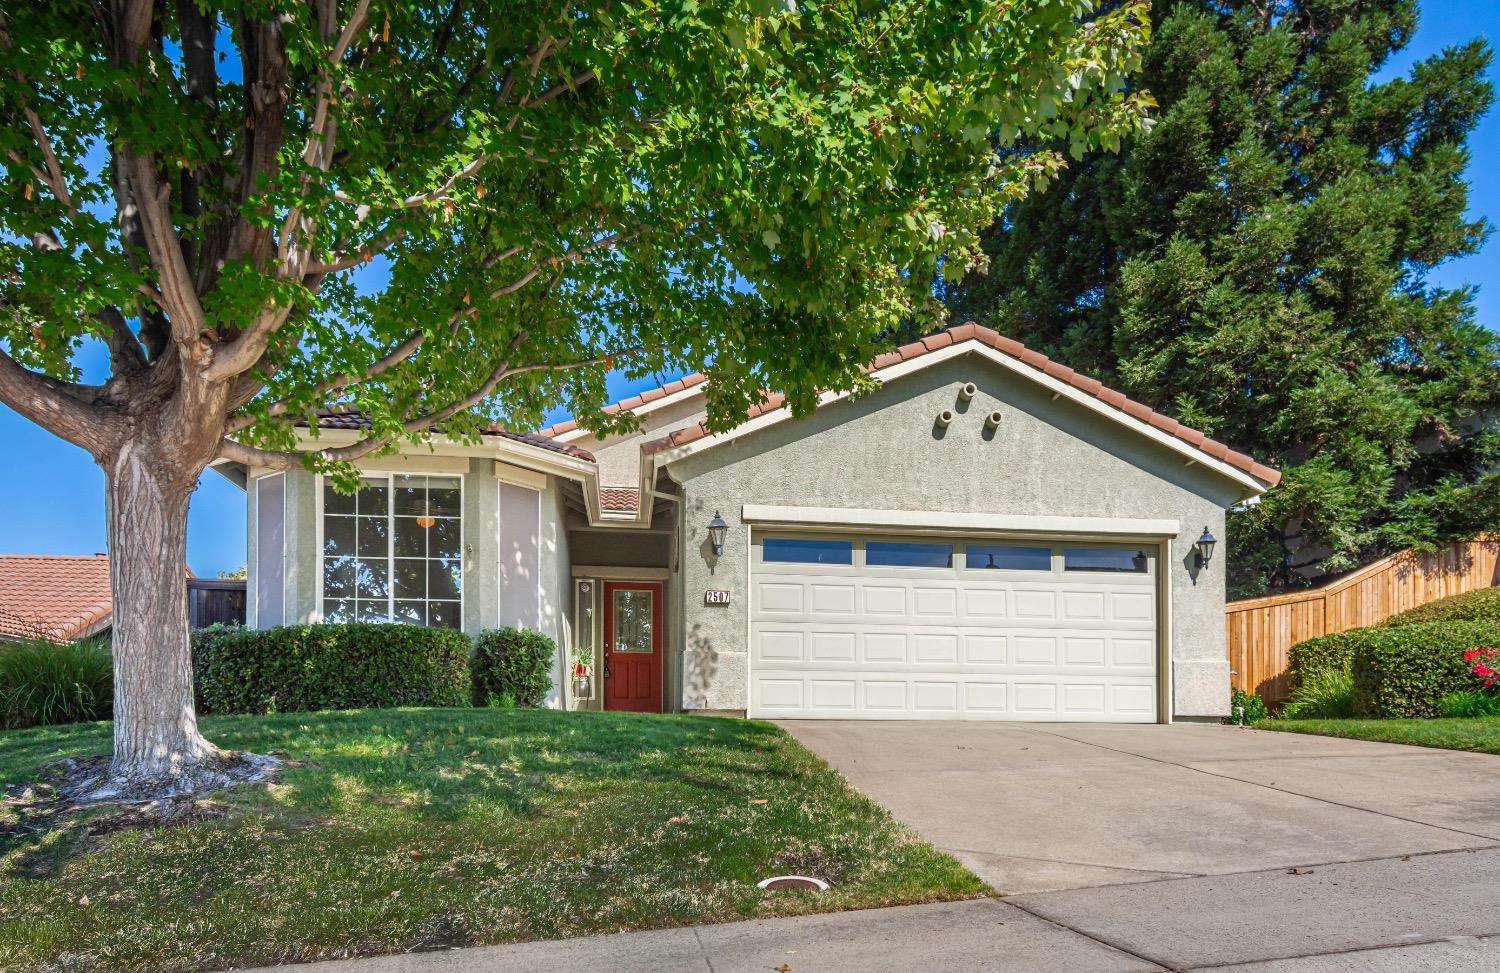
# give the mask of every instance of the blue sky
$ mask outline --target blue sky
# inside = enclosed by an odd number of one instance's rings
[[[0,519],[0,553],[84,554],[105,551],[102,472],[82,450],[60,440],[0,405],[0,446],[9,460],[0,481],[0,508],[10,515]],[[243,491],[215,473],[205,473],[191,505],[188,539],[188,566],[201,577],[236,569],[245,563],[245,507]],[[1464,2],[1460,0],[1425,0],[1421,24],[1413,44],[1387,66],[1382,78],[1405,73],[1415,61],[1476,36],[1486,36],[1493,46],[1500,37],[1500,4]],[[1441,266],[1430,276],[1433,283],[1453,287],[1468,283],[1478,286],[1478,319],[1491,328],[1500,327],[1500,245],[1492,239],[1482,253]],[[1471,138],[1471,215],[1483,215],[1500,225],[1500,181],[1487,177],[1500,169],[1500,112],[1491,112]],[[107,365],[101,347],[87,348],[79,360],[89,380],[100,380]],[[610,389],[619,399],[659,383],[652,378],[629,381],[618,375],[611,377]],[[662,381],[678,377],[663,374]]]

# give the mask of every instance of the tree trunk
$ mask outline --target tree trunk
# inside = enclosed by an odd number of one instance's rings
[[[195,711],[192,663],[187,616],[185,547],[189,500],[199,472],[167,445],[136,439],[129,441],[106,463],[107,521],[113,607],[114,707],[114,754],[106,787],[117,792],[194,789],[193,780],[212,768],[222,768],[226,755],[200,735]]]

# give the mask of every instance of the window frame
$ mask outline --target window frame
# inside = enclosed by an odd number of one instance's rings
[[[386,624],[416,624],[397,618],[394,610],[395,598],[395,477],[402,476],[456,478],[459,482],[459,497],[457,517],[459,524],[459,560],[460,576],[457,624],[454,629],[464,631],[467,582],[469,571],[466,495],[466,474],[461,472],[431,472],[416,470],[360,469],[360,479],[385,479],[387,492],[387,550],[385,559],[387,571]],[[316,596],[313,616],[319,624],[326,622],[325,603],[326,528],[325,495],[327,476],[319,474],[315,476],[315,509],[317,553]],[[421,600],[424,605],[434,600],[445,604],[453,604],[450,599],[430,599],[424,596]],[[419,560],[430,562],[436,559],[425,557]],[[422,627],[434,627],[424,623]]]

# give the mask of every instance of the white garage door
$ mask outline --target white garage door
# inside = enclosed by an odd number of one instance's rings
[[[1157,720],[1156,548],[1067,542],[826,534],[801,535],[766,532],[755,536],[752,554],[750,715],[766,718],[1024,720],[1150,722]]]

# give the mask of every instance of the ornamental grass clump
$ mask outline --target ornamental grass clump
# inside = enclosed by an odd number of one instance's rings
[[[113,687],[112,659],[108,640],[99,637],[72,642],[55,642],[41,637],[0,644],[0,729],[16,729],[33,726],[74,723],[110,719],[112,715]]]

